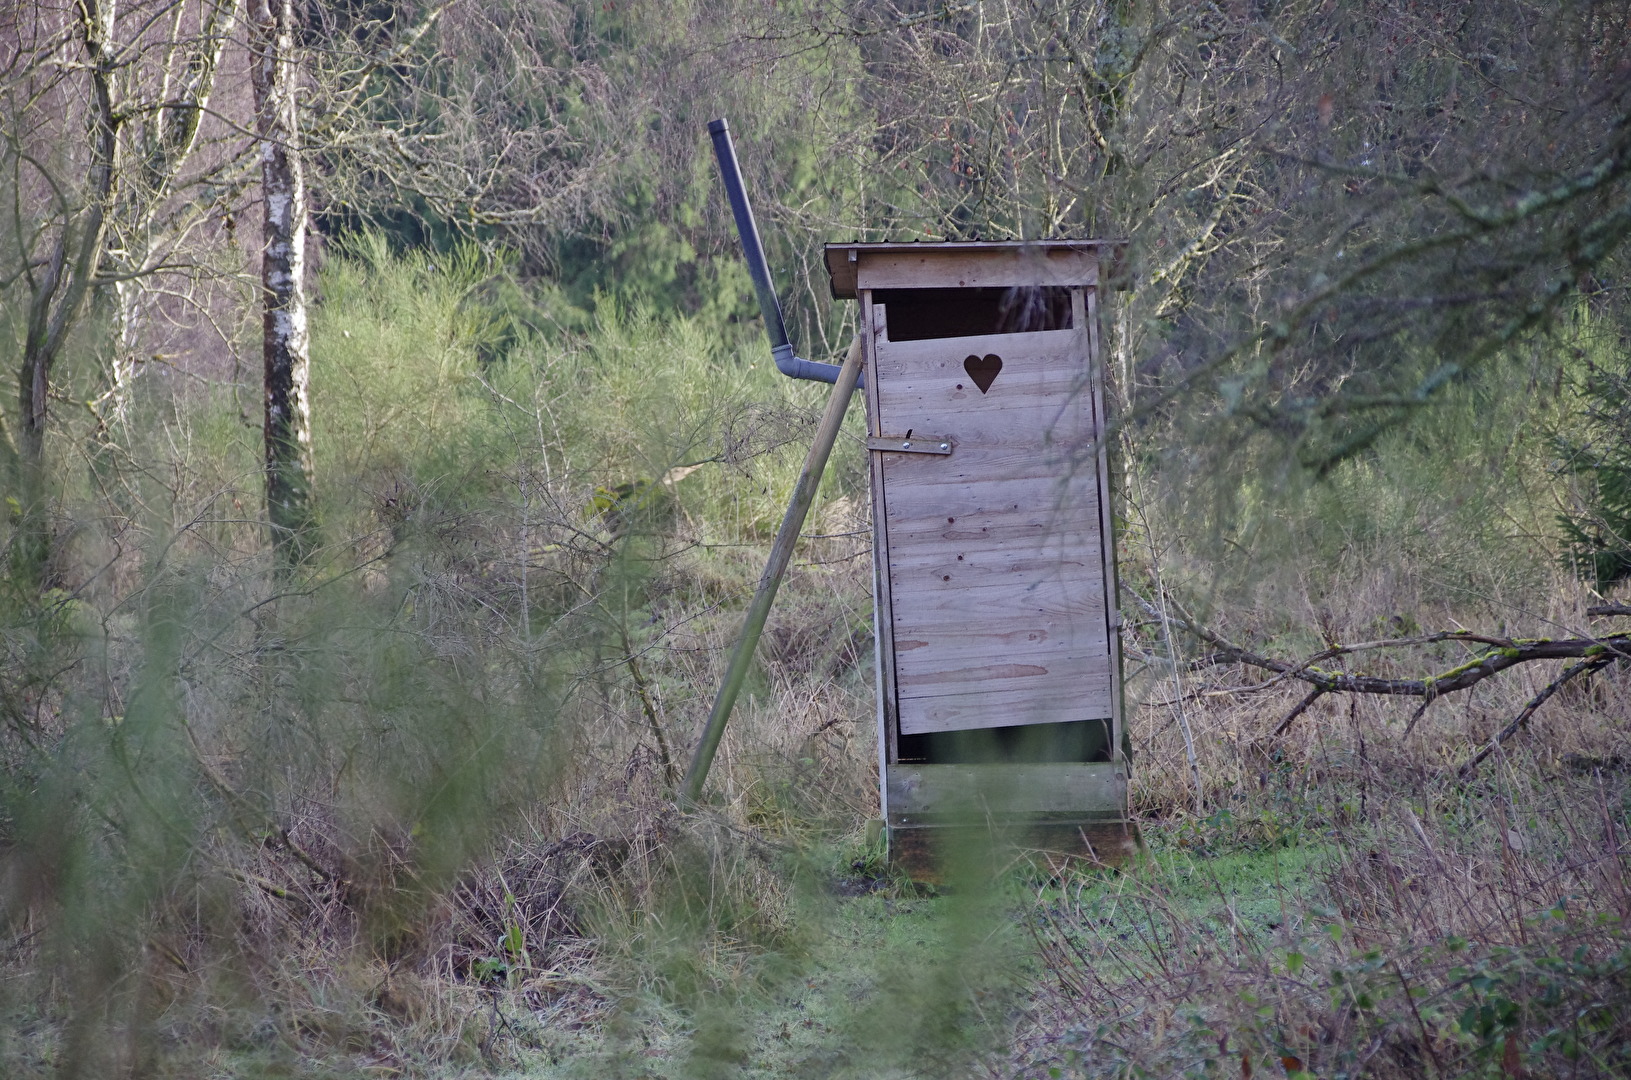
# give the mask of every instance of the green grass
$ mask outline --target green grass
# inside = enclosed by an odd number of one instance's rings
[[[625,1001],[603,1029],[563,1033],[541,1025],[536,1034],[542,1046],[522,1053],[515,1077],[568,1078],[615,1075],[637,1077],[740,1076],[744,1077],[909,1075],[899,1064],[889,1069],[890,1049],[884,1045],[895,1025],[880,1022],[879,1009],[892,1014],[904,1029],[923,1022],[902,1000],[925,992],[920,980],[931,983],[965,951],[947,936],[957,922],[954,897],[873,894],[834,900],[822,919],[817,941],[806,956],[792,958],[781,975],[745,992],[683,1005],[649,996]]]
[[[1125,875],[1103,878],[1080,895],[1085,909],[1100,912],[1104,928],[1120,932],[1135,928],[1148,912],[1149,900],[1156,899],[1176,917],[1219,931],[1233,931],[1260,934],[1277,929],[1298,918],[1317,895],[1320,871],[1338,853],[1334,844],[1312,843],[1305,845],[1205,855],[1174,848],[1151,850],[1140,866]]]
[[[569,1028],[542,1020],[516,1032],[521,1050],[508,1076],[572,1080],[582,1077],[873,1077],[955,1075],[960,1065],[1005,1041],[1015,1010],[1052,977],[1036,951],[1030,925],[1070,907],[1072,919],[1091,916],[1089,935],[1142,953],[1171,944],[1169,920],[1213,934],[1252,937],[1261,948],[1281,925],[1302,919],[1316,899],[1320,868],[1336,850],[1323,842],[1209,853],[1186,850],[1158,826],[1147,854],[1125,872],[1073,871],[1050,879],[1029,868],[1013,872],[991,889],[918,890],[898,880],[861,895],[844,896],[841,853],[822,852],[823,873],[810,880],[800,906],[802,948],[789,951],[738,986],[683,1001],[648,992],[627,995],[603,1025]]]

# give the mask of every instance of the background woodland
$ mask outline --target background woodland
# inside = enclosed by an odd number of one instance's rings
[[[0,329],[17,387],[0,404],[0,1069],[15,1076],[561,1075],[695,1076],[1612,1075],[1631,1064],[1630,674],[1631,482],[1631,4],[1623,0],[687,0],[297,3],[284,0],[36,0],[0,11]],[[1102,298],[1114,430],[1136,810],[1149,851],[1138,870],[975,868],[942,896],[891,877],[866,822],[876,814],[869,539],[862,419],[853,409],[703,808],[681,816],[671,801],[825,396],[772,368],[704,129],[728,116],[799,354],[834,359],[854,333],[853,306],[828,298],[824,242],[1115,236],[1128,242]]]

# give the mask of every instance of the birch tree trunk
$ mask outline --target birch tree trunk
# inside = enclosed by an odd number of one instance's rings
[[[268,513],[280,562],[288,569],[304,560],[314,543],[316,523],[312,505],[312,462],[309,392],[309,343],[304,283],[307,206],[304,176],[296,139],[297,120],[294,80],[294,14],[292,0],[250,0],[250,35],[257,132],[261,162],[264,211],[262,273],[265,419],[264,442]]]
[[[116,294],[117,344],[107,370],[105,391],[90,405],[99,422],[98,438],[107,443],[118,442],[125,434],[145,327],[153,314],[151,299],[156,293],[173,292],[180,282],[165,266],[206,215],[235,197],[241,183],[235,157],[223,159],[219,146],[201,146],[203,119],[211,107],[221,60],[237,22],[238,0],[202,0],[194,7],[177,1],[168,15],[168,30],[163,36],[139,38],[145,61],[129,81],[146,92],[138,105],[124,109],[124,128],[133,159],[122,174],[105,261]],[[203,275],[195,269],[179,275],[189,285]],[[200,173],[210,179],[200,182],[189,178]],[[130,42],[124,51],[134,53],[137,42]]]

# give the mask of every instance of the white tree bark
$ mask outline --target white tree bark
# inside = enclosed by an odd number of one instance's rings
[[[152,297],[175,283],[163,280],[166,264],[213,206],[209,191],[223,180],[235,191],[237,169],[228,170],[218,148],[205,148],[204,174],[213,180],[201,184],[188,178],[199,152],[203,117],[211,109],[220,63],[237,21],[238,0],[198,0],[197,4],[174,3],[163,35],[150,31],[125,45],[125,53],[133,53],[140,42],[145,63],[125,76],[128,83],[146,91],[137,104],[125,107],[125,130],[132,159],[122,172],[119,199],[114,205],[104,272],[114,278],[119,332],[114,356],[108,366],[106,390],[92,405],[101,425],[100,436],[116,442],[127,422],[144,330],[153,313]],[[156,86],[142,80],[157,65]]]
[[[309,389],[309,342],[304,284],[307,199],[297,139],[293,0],[250,0],[249,15],[252,70],[264,208],[262,273],[265,418],[264,433],[268,513],[278,553],[287,566],[302,561],[314,540],[315,521],[312,504],[312,464]]]

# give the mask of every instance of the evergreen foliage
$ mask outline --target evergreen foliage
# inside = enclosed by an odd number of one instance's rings
[[[1614,332],[1598,326],[1596,334],[1580,336],[1592,353],[1577,381],[1576,392],[1581,403],[1578,419],[1556,440],[1562,469],[1576,482],[1572,507],[1556,517],[1563,536],[1565,565],[1599,590],[1606,590],[1631,577],[1631,356]],[[1605,335],[1615,338],[1605,344]]]

